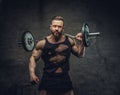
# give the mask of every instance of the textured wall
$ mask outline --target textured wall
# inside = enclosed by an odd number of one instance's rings
[[[1,0],[0,3],[0,61],[0,89],[1,95],[8,95],[8,93],[12,95],[33,95],[34,91],[31,90],[37,88],[35,87],[29,86],[28,62],[31,52],[28,52],[23,49],[22,45],[18,44],[17,42],[21,41],[21,36],[24,31],[31,31],[35,38],[38,40],[45,36],[49,34],[49,22],[51,17],[55,15],[62,15],[65,19],[65,32],[75,35],[81,28],[84,21],[88,22],[90,26],[90,31],[93,32],[99,31],[102,35],[95,40],[92,40],[92,45],[86,49],[86,54],[85,58],[79,59],[72,55],[70,60],[71,60],[71,67],[70,73],[76,95],[120,95],[119,87],[120,89],[120,68],[119,62],[120,54],[119,48],[120,34],[120,20],[118,12],[119,8],[117,1],[101,0],[50,0],[10,0]],[[43,64],[38,64],[43,62],[39,59],[37,68],[36,72],[40,77],[42,70]],[[21,88],[23,85],[23,89]]]

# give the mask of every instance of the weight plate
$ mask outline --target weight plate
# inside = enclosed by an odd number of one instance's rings
[[[33,50],[35,45],[35,41],[33,36],[31,32],[29,31],[25,31],[27,32],[24,32],[22,36],[22,40],[23,46],[26,51],[32,51]]]
[[[86,47],[90,46],[90,42],[88,37],[89,31],[89,27],[87,23],[84,23],[82,27],[83,42],[84,46]]]

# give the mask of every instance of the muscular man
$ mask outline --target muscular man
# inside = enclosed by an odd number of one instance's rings
[[[72,83],[69,76],[69,61],[71,53],[78,57],[83,57],[85,52],[85,48],[82,42],[82,34],[80,33],[79,32],[76,36],[76,38],[78,41],[77,45],[73,39],[66,36],[65,35],[63,32],[64,28],[64,21],[63,17],[59,16],[54,16],[51,21],[50,28],[51,34],[46,37],[38,42],[35,47],[30,58],[29,67],[30,77],[31,81],[33,81],[38,84],[39,82],[39,85],[40,95],[74,95]],[[36,60],[40,58],[42,58],[42,59],[44,62],[43,74],[41,79],[38,78],[35,73],[36,61]]]

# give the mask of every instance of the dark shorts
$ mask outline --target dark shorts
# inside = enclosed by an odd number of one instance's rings
[[[43,74],[43,76],[40,83],[39,88],[39,90],[45,90],[52,93],[54,92],[59,93],[64,93],[73,89],[72,83],[68,74],[68,73],[64,74],[57,74],[51,75],[47,74]]]

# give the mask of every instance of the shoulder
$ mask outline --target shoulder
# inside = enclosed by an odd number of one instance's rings
[[[70,43],[72,46],[75,45],[75,39],[68,37],[68,39]]]
[[[36,43],[36,47],[34,48],[39,49],[43,49],[45,45],[46,41],[44,37],[43,39],[41,39]]]

